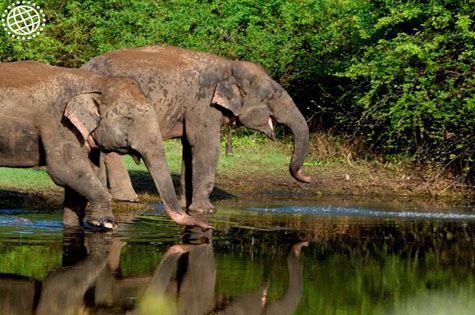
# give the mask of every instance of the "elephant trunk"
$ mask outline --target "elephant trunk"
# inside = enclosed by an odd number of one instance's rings
[[[198,226],[205,230],[212,228],[203,221],[193,217],[187,214],[182,210],[177,198],[173,185],[173,183],[166,162],[159,162],[164,159],[165,154],[163,150],[158,154],[151,152],[141,153],[143,159],[151,175],[164,204],[166,211],[173,220],[179,224],[190,226]]]
[[[309,146],[309,130],[305,119],[293,101],[287,93],[285,93],[282,101],[273,108],[273,116],[277,122],[281,123],[289,127],[294,137],[294,148],[289,168],[291,175],[297,180],[301,182],[308,183],[311,181],[311,177],[303,174],[302,168]]]
[[[189,226],[197,226],[205,230],[212,228],[205,222],[199,219],[193,217],[187,214],[182,210],[177,198],[170,173],[166,161],[166,157],[159,131],[158,133],[151,133],[156,135],[149,137],[153,140],[151,140],[144,144],[137,146],[132,146],[142,157],[147,168],[151,175],[168,214],[176,223]]]

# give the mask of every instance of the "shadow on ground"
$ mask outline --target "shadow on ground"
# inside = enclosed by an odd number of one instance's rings
[[[129,171],[133,186],[136,192],[139,194],[143,193],[156,194],[158,193],[155,187],[153,180],[151,176],[148,172],[144,171]],[[231,198],[235,196],[229,192],[219,188],[215,186],[213,190],[211,195],[211,199],[215,200]],[[180,174],[172,174],[172,178],[174,185],[175,190],[179,195],[180,189]]]
[[[4,189],[0,189],[0,208],[7,209],[19,208],[24,209],[43,209],[47,210],[62,209],[63,193],[62,189],[57,190],[33,191],[27,191]],[[134,188],[138,194],[148,194],[159,197],[153,181],[152,178],[148,172],[142,171],[130,171],[130,174]],[[217,187],[215,187],[212,193],[211,198],[215,200],[225,199],[233,197],[234,195]],[[180,174],[173,174],[172,177],[174,184],[175,190],[178,194],[180,191]]]
[[[54,210],[62,208],[63,194],[61,191],[56,192],[51,191],[43,192],[29,192],[8,190],[0,189],[0,208],[5,209],[39,209]]]

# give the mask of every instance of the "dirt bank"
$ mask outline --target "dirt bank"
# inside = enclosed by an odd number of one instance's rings
[[[234,195],[263,193],[270,192],[292,192],[308,194],[373,196],[394,195],[424,198],[469,199],[474,198],[474,191],[469,187],[448,178],[426,178],[418,172],[412,170],[388,169],[381,165],[361,165],[357,166],[341,165],[333,166],[311,166],[305,167],[305,174],[312,176],[312,182],[308,184],[303,184],[296,181],[287,172],[280,172],[276,174],[265,173],[255,174],[240,173],[236,174],[222,173],[217,174],[214,194],[218,197],[221,190]]]
[[[240,171],[220,171],[216,176],[215,188],[212,194],[212,200],[217,200],[234,196],[276,195],[312,195],[328,197],[335,196],[366,198],[375,198],[396,197],[401,200],[421,200],[428,202],[466,203],[473,204],[475,199],[474,191],[452,180],[445,178],[441,178],[429,180],[418,174],[413,170],[389,169],[381,165],[360,165],[356,166],[342,165],[332,166],[305,166],[305,173],[312,176],[312,182],[308,184],[299,183],[290,176],[288,172],[281,170],[271,173],[268,169],[251,173]],[[0,188],[0,206],[7,208],[28,208],[57,209],[61,208],[63,195],[61,188],[26,191],[19,188]],[[143,202],[159,202],[159,200],[152,180],[148,172],[130,172],[133,183]],[[127,203],[115,203],[114,207],[118,209],[133,206]],[[179,192],[179,174],[174,174],[175,189]]]

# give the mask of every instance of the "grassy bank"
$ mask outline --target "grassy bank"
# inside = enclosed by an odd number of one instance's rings
[[[473,196],[470,187],[444,173],[436,168],[421,168],[402,158],[387,160],[374,156],[366,156],[358,146],[357,141],[339,138],[325,134],[314,134],[311,139],[310,152],[305,163],[304,172],[312,177],[312,183],[303,185],[297,182],[289,175],[288,166],[293,144],[290,140],[272,142],[250,131],[248,134],[233,138],[233,155],[225,156],[224,152],[225,138],[222,144],[223,148],[219,162],[214,193],[215,198],[227,195],[241,195],[274,192],[293,192],[311,194],[378,195],[395,195],[433,197],[450,197],[463,198]],[[0,168],[0,190],[5,192],[18,191],[33,194],[56,194],[60,199],[62,189],[53,183],[43,168],[29,169],[20,169]],[[143,163],[136,165],[130,157],[126,156],[125,160],[135,187],[144,200],[153,200],[157,198],[153,183]],[[178,189],[179,174],[181,167],[181,144],[179,140],[165,141],[165,145],[169,166]]]

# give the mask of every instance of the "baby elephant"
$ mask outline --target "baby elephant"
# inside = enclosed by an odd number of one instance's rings
[[[0,166],[11,167],[29,167],[46,165],[47,172],[56,184],[65,187],[65,194],[63,224],[69,226],[82,225],[87,201],[91,203],[92,210],[87,222],[94,227],[113,229],[117,226],[111,210],[111,197],[108,192],[103,174],[100,152],[114,152],[132,155],[137,162],[142,157],[151,174],[169,215],[179,224],[199,226],[204,229],[210,228],[207,224],[182,212],[174,190],[172,180],[168,169],[160,131],[155,113],[148,103],[140,88],[134,80],[125,78],[106,78],[83,70],[55,67],[31,61],[0,63]]]

